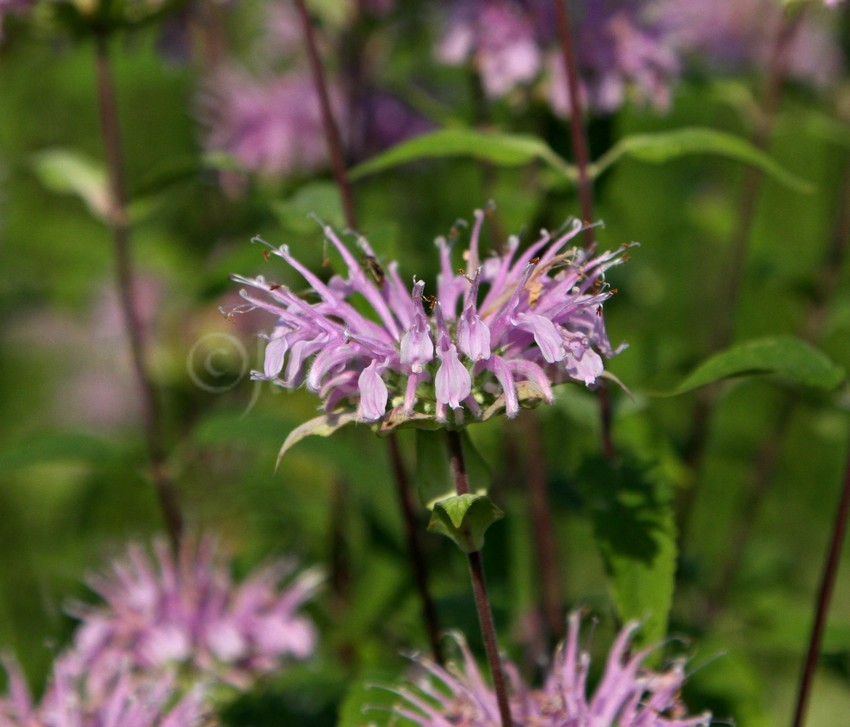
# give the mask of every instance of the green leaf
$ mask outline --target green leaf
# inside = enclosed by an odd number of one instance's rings
[[[442,429],[436,430],[416,429],[416,465],[415,480],[420,503],[430,510],[436,502],[454,494],[455,488],[449,465],[447,445],[445,433]],[[460,434],[464,455],[469,487],[472,492],[478,494],[485,494],[491,481],[491,473],[488,464],[480,454],[465,429]]]
[[[282,459],[288,450],[298,442],[309,436],[316,436],[327,437],[343,427],[356,421],[358,416],[356,412],[347,412],[342,414],[328,414],[317,417],[308,421],[294,429],[286,438],[278,454],[275,467],[278,468]]]
[[[622,464],[612,464],[600,457],[586,461],[579,470],[580,485],[587,499],[592,519],[595,540],[609,578],[615,606],[622,620],[638,619],[643,623],[638,636],[641,644],[656,644],[665,637],[672,602],[677,551],[672,492],[673,488],[657,467],[635,462],[624,455]]]
[[[340,707],[337,727],[362,727],[366,725],[377,727],[385,727],[391,724],[397,724],[398,718],[394,713],[393,707],[400,702],[400,698],[389,685],[395,685],[399,680],[398,673],[386,668],[380,669],[376,667],[371,669],[366,677],[356,681],[350,686]]]
[[[74,194],[83,200],[92,214],[102,221],[108,221],[110,210],[110,198],[106,178],[106,172],[101,164],[73,150],[58,148],[42,150],[33,156],[32,165],[34,172],[44,186],[53,192]]]
[[[491,524],[503,517],[504,513],[485,495],[464,494],[447,497],[435,503],[428,527],[429,531],[444,535],[454,541],[463,552],[470,553],[481,550],[484,543],[484,534]]]
[[[0,472],[5,472],[19,468],[53,462],[71,461],[80,462],[101,466],[105,464],[119,462],[124,453],[120,445],[114,441],[78,432],[57,432],[55,433],[42,433],[28,438],[0,452]]]
[[[795,175],[783,167],[770,156],[742,138],[715,129],[698,127],[688,127],[669,131],[630,135],[620,140],[591,166],[591,173],[594,178],[602,174],[615,163],[628,156],[649,163],[663,163],[682,156],[694,154],[710,154],[724,157],[757,167],[780,183],[799,192],[811,193],[815,189],[811,183]]]
[[[272,207],[281,225],[295,232],[305,233],[320,229],[318,224],[310,215],[316,215],[322,222],[337,228],[344,228],[344,218],[339,193],[335,185],[324,180],[303,185],[286,200],[274,203]]]
[[[357,179],[404,164],[420,160],[464,156],[473,157],[500,166],[514,167],[528,164],[534,161],[542,161],[560,174],[572,180],[577,179],[577,171],[542,140],[530,135],[508,134],[461,128],[450,128],[427,133],[401,143],[354,167],[350,173],[351,179]]]
[[[720,380],[739,376],[761,374],[779,374],[791,379],[798,384],[830,390],[839,385],[845,379],[845,372],[822,352],[802,340],[789,336],[777,336],[758,339],[734,346],[711,357],[695,369],[670,395],[679,394]]]

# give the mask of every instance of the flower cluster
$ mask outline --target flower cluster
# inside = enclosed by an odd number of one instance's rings
[[[116,673],[110,681],[107,689],[89,690],[89,678],[74,654],[69,654],[55,661],[53,672],[44,695],[38,703],[34,702],[19,667],[15,661],[7,658],[3,661],[9,680],[9,695],[0,697],[0,727],[199,727],[207,723],[203,688],[199,685],[190,690],[179,702],[175,703],[173,678],[167,674],[149,682],[140,682],[134,679],[127,670]]]
[[[88,584],[107,602],[101,606],[78,605],[72,610],[81,620],[72,649],[81,668],[89,672],[89,690],[108,691],[110,677],[125,665],[139,675],[159,675],[177,667],[199,678],[244,686],[260,675],[278,670],[286,659],[304,659],[315,649],[316,635],[312,621],[297,611],[314,593],[320,579],[316,571],[307,571],[286,587],[280,587],[281,580],[293,569],[291,564],[280,562],[265,566],[238,585],[232,581],[226,561],[218,553],[213,539],[207,538],[194,543],[184,541],[178,560],[162,539],[154,544],[155,560],[138,544],[131,545],[126,556],[111,563],[111,572],[91,577]]]
[[[656,8],[658,0],[594,0],[570,5],[581,97],[586,107],[597,113],[611,113],[629,100],[666,109],[670,99],[670,88],[680,72],[679,56],[668,41],[666,26]],[[472,61],[479,72],[484,90],[491,97],[503,97],[517,87],[530,84],[543,72],[543,85],[555,111],[563,116],[570,113],[559,40],[554,30],[557,26],[552,3],[535,0],[519,4],[508,0],[463,0],[452,4],[443,24],[442,36],[435,49],[438,60],[451,66]]]
[[[784,11],[783,4],[772,0],[718,0],[709,4],[692,2],[688,0],[661,0],[661,15],[674,45],[695,62],[713,72],[759,70],[766,67],[775,53]],[[784,61],[788,74],[795,79],[820,87],[827,86],[839,76],[842,63],[834,19],[823,23],[816,13],[809,12],[800,17],[793,33],[785,40]]]
[[[596,256],[569,244],[582,228],[578,220],[563,234],[543,233],[540,239],[519,255],[519,238],[511,237],[503,252],[481,259],[479,247],[484,213],[477,210],[468,249],[464,251],[465,270],[452,266],[452,246],[444,237],[437,240],[440,262],[435,295],[425,295],[425,281],[414,279],[412,289],[403,284],[395,261],[383,269],[365,238],[358,239],[363,265],[329,226],[324,233],[345,261],[348,275],[325,282],[300,263],[285,245],[271,250],[299,273],[311,288],[306,295],[260,277],[233,279],[263,293],[241,291],[249,306],[273,313],[277,322],[265,348],[264,369],[253,376],[291,389],[304,383],[323,400],[327,413],[356,409],[361,421],[399,421],[427,418],[446,423],[449,409],[454,411],[454,424],[462,424],[465,410],[475,418],[486,418],[503,407],[509,417],[517,415],[523,397],[552,402],[554,383],[576,380],[592,386],[603,372],[603,357],[614,355],[603,326],[602,304],[614,292],[605,286],[604,271],[622,261],[624,248]],[[371,316],[361,311],[360,296],[371,306]]]
[[[208,151],[228,154],[243,170],[269,178],[314,172],[328,166],[329,158],[323,128],[320,104],[313,80],[304,61],[300,22],[291,4],[270,3],[263,11],[263,31],[253,45],[252,54],[260,59],[263,71],[253,72],[232,58],[222,62],[203,89],[199,105],[199,115],[206,130],[204,144]],[[431,129],[433,125],[397,97],[367,82],[350,89],[343,75],[330,75],[327,81],[329,100],[338,127],[343,133],[347,154],[354,159],[362,158]],[[384,0],[375,0],[363,6],[365,12],[381,15],[392,9],[392,4]],[[238,192],[240,179],[232,173],[223,176],[224,185]]]
[[[592,725],[596,727],[708,727],[711,717],[709,713],[689,717],[679,695],[686,676],[682,661],[677,661],[661,672],[650,670],[643,665],[651,649],[643,649],[629,656],[630,639],[637,627],[637,623],[629,623],[617,637],[610,651],[602,677],[592,695],[588,696],[587,684],[590,656],[579,647],[580,615],[575,613],[570,616],[566,642],[558,651],[550,671],[542,687],[530,688],[523,683],[515,666],[507,662],[506,669],[511,689],[510,706],[514,724],[542,727],[565,727],[573,725]],[[394,708],[395,713],[422,727],[490,727],[499,723],[499,712],[495,693],[486,683],[473,657],[462,640],[458,639],[463,658],[462,664],[444,668],[424,658],[417,659],[429,675],[415,687],[405,687],[397,691],[404,700]]]

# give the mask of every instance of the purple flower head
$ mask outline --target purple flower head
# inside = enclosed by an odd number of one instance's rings
[[[532,21],[517,3],[506,0],[499,0],[484,2],[480,0],[466,0],[452,5],[436,54],[441,62],[451,65],[457,65],[473,60],[479,72],[485,92],[491,97],[503,96],[516,86],[534,80],[542,65],[542,53],[536,38]]]
[[[325,143],[321,133],[321,114],[318,100],[308,75],[294,72],[269,79],[256,79],[244,71],[232,68],[220,73],[208,89],[203,103],[209,131],[205,144],[210,151],[223,151],[233,157],[240,166],[262,175],[279,176],[296,172],[307,172],[324,167],[328,161]],[[337,89],[331,89],[334,107],[340,107],[340,95]]]
[[[78,605],[72,611],[81,620],[73,646],[82,668],[92,673],[90,689],[108,689],[108,684],[98,681],[98,675],[114,673],[117,665],[126,663],[137,673],[156,674],[178,667],[202,678],[244,687],[259,676],[279,669],[286,659],[305,659],[315,650],[316,632],[312,622],[298,610],[313,595],[320,580],[316,571],[305,572],[284,588],[279,583],[292,569],[292,564],[277,562],[260,569],[240,584],[232,582],[228,564],[210,537],[183,543],[177,559],[163,539],[154,542],[153,557],[139,544],[131,544],[125,556],[113,561],[108,572],[89,577],[89,586],[106,601],[102,606]]]
[[[570,616],[567,639],[557,653],[542,687],[530,688],[523,683],[515,666],[507,661],[505,665],[510,685],[510,707],[515,724],[542,727],[708,727],[712,715],[688,716],[679,695],[686,677],[682,661],[677,661],[659,673],[642,665],[651,649],[629,654],[630,638],[639,625],[630,622],[621,632],[611,648],[603,674],[595,690],[589,696],[587,685],[590,655],[579,647],[580,615],[575,613]],[[472,655],[461,638],[457,636],[463,662],[444,668],[425,658],[417,659],[428,674],[418,685],[397,690],[403,701],[395,709],[395,713],[422,727],[490,727],[499,724],[499,712],[495,692],[486,683]]]
[[[515,417],[523,399],[553,401],[552,385],[573,380],[592,386],[603,372],[603,358],[615,355],[605,332],[601,306],[612,294],[604,282],[605,270],[622,262],[624,249],[595,255],[569,244],[583,227],[576,221],[566,232],[555,235],[546,232],[523,253],[518,253],[519,241],[513,236],[503,251],[481,260],[479,248],[484,212],[476,211],[468,249],[462,254],[465,270],[454,267],[452,246],[444,237],[437,240],[440,263],[435,295],[426,294],[424,281],[414,279],[410,288],[402,281],[395,261],[382,269],[366,239],[357,239],[365,266],[329,226],[324,233],[345,262],[346,276],[335,275],[326,283],[300,263],[286,245],[271,249],[306,281],[310,289],[305,293],[258,278],[232,277],[250,288],[241,291],[250,306],[272,313],[276,323],[266,345],[263,372],[253,372],[254,378],[292,389],[304,384],[322,399],[327,414],[356,410],[360,421],[381,422],[385,429],[408,421],[447,421],[450,408],[453,412],[452,426],[463,424],[464,413],[483,421],[502,409]],[[356,299],[362,297],[371,309],[367,314]]]
[[[12,658],[4,658],[4,664],[9,680],[9,694],[0,697],[0,727],[200,727],[208,723],[203,705],[204,692],[201,686],[193,687],[179,703],[174,696],[174,680],[171,675],[161,674],[152,680],[136,681],[127,668],[110,674],[108,689],[89,690],[93,676],[81,669],[76,654],[67,653],[57,659],[45,693],[39,703],[34,703],[19,667]]]
[[[654,0],[625,1],[621,0],[597,0],[585,4],[576,15],[576,52],[581,97],[586,108],[598,113],[610,113],[617,110],[628,99],[639,105],[663,110],[669,107],[672,87],[680,72],[680,63],[665,27],[652,11]],[[549,97],[556,112],[567,117],[570,113],[562,55],[558,48],[549,53]]]
[[[593,0],[569,5],[581,97],[586,107],[597,113],[611,113],[629,100],[662,109],[669,105],[672,84],[679,75],[680,63],[674,46],[670,43],[668,27],[656,10],[658,0]],[[471,61],[479,72],[485,92],[491,97],[503,97],[517,87],[529,84],[545,71],[545,86],[555,112],[564,115],[570,114],[560,44],[555,29],[557,25],[552,3],[544,0],[517,2],[510,0],[465,0],[451,4],[436,54],[440,61],[452,66]]]
[[[783,4],[774,0],[717,0],[711,3],[698,3],[687,0],[661,0],[661,14],[674,44],[698,64],[707,67],[711,72],[762,71],[771,61],[780,25],[783,21]],[[841,56],[834,26],[834,19],[825,13],[830,22],[823,22],[816,12],[808,12],[801,18],[784,50],[784,61],[789,75],[798,80],[822,87],[830,84],[841,74]]]

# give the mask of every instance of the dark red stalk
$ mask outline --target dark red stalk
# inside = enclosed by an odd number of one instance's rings
[[[110,203],[108,223],[112,234],[115,253],[115,272],[120,303],[130,345],[133,368],[141,400],[150,469],[158,499],[172,547],[177,550],[182,532],[182,520],[172,479],[167,471],[165,450],[162,441],[162,418],[148,368],[144,328],[138,308],[130,246],[130,234],[123,163],[123,153],[118,120],[116,94],[112,77],[107,34],[99,31],[95,36],[95,55],[96,89],[101,132],[105,154]]]
[[[569,103],[569,122],[572,147],[578,170],[578,192],[582,216],[585,222],[593,223],[593,194],[592,181],[589,175],[589,151],[584,125],[576,58],[573,43],[569,17],[564,0],[555,0],[557,29],[566,77]],[[585,246],[591,249],[595,244],[593,228],[589,228],[584,232]]]
[[[563,58],[569,104],[569,121],[572,147],[578,170],[578,193],[583,220],[588,223],[594,222],[593,191],[593,184],[589,174],[589,150],[584,125],[576,57],[573,42],[569,16],[564,0],[555,0],[558,37]],[[616,455],[612,434],[612,414],[609,393],[604,382],[600,382],[598,389],[602,446],[603,455],[611,461]],[[585,248],[592,249],[596,246],[593,227],[588,227],[584,233]]]
[[[803,727],[809,698],[818,660],[830,602],[836,579],[850,511],[850,448],[848,448],[848,457],[842,490],[833,529],[816,604],[816,613],[810,637],[809,644],[800,682],[793,723],[793,727]]]
[[[303,0],[295,0],[295,5],[300,19],[313,81],[319,99],[324,132],[329,149],[334,177],[340,193],[347,224],[354,230],[357,226],[356,214],[351,186],[348,178],[345,160],[340,134],[333,115],[323,68],[318,52],[312,22]]]
[[[482,556],[480,550],[468,554],[468,560],[475,604],[484,641],[485,650],[497,698],[502,727],[512,727],[513,723],[510,711],[508,691],[500,656],[495,626],[485,580]],[[446,430],[450,468],[455,485],[456,493],[460,495],[469,493],[469,485],[463,452],[462,442],[459,432],[452,430]]]
[[[559,548],[556,541],[547,485],[541,430],[537,412],[529,412],[523,416],[525,431],[524,439],[526,455],[525,471],[530,505],[534,545],[536,553],[536,561],[539,571],[544,620],[552,641],[560,641],[564,635],[565,625],[563,595],[563,585],[558,562]]]
[[[443,663],[442,652],[439,641],[439,627],[435,605],[428,589],[428,578],[426,561],[417,537],[415,517],[410,495],[411,484],[404,466],[395,434],[387,436],[387,444],[404,530],[408,554],[419,596],[426,630],[434,659],[437,663]],[[354,231],[358,226],[353,195],[338,128],[330,105],[323,66],[317,50],[312,22],[303,0],[295,0],[301,24],[315,89],[320,101],[324,134],[331,160],[336,184],[341,198],[347,225]]]

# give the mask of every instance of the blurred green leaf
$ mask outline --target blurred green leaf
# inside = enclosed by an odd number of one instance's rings
[[[779,374],[789,378],[799,384],[831,390],[840,384],[845,378],[845,371],[833,362],[822,352],[802,340],[789,336],[777,336],[758,339],[734,346],[711,357],[695,369],[670,395],[678,394],[728,378],[755,374]]]
[[[117,462],[123,457],[125,450],[118,442],[79,432],[59,432],[55,433],[42,433],[26,439],[0,452],[0,473],[24,467],[59,461],[75,461],[100,465]]]
[[[296,443],[309,436],[316,436],[327,437],[343,427],[356,421],[358,417],[357,412],[347,412],[342,414],[327,414],[314,418],[295,428],[286,438],[279,452],[276,463],[276,469],[287,451]]]
[[[399,675],[387,669],[371,669],[365,677],[359,679],[351,685],[340,708],[338,727],[363,727],[367,724],[371,727],[384,727],[398,722],[398,718],[394,713],[392,707],[400,701],[399,696],[390,688],[399,681]]]
[[[620,140],[591,166],[592,177],[598,177],[623,158],[630,157],[645,162],[659,164],[687,155],[696,154],[710,154],[724,157],[757,167],[780,183],[799,192],[812,193],[815,186],[787,170],[771,157],[746,140],[731,134],[711,128],[690,127],[667,131],[626,136]]]
[[[562,158],[542,140],[530,135],[508,134],[461,128],[453,128],[427,133],[401,143],[354,167],[350,174],[352,179],[357,179],[407,163],[420,160],[464,156],[472,157],[500,166],[514,167],[540,160],[569,180],[577,179],[576,169]]]
[[[282,225],[294,232],[306,233],[319,228],[319,223],[310,216],[315,215],[323,223],[336,228],[344,228],[344,218],[339,192],[333,183],[325,181],[319,181],[303,185],[285,201],[278,201],[273,204],[273,211]]]
[[[444,535],[454,541],[463,552],[471,553],[481,550],[484,544],[484,536],[488,527],[505,515],[486,495],[467,494],[449,496],[435,503],[428,527],[429,531]]]
[[[580,485],[588,503],[592,519],[595,540],[609,577],[616,609],[622,620],[639,619],[643,623],[637,638],[644,644],[656,644],[664,638],[673,596],[677,549],[671,485],[656,466],[637,462],[623,454],[623,462],[614,464],[600,457],[594,457],[585,461],[579,472]]]
[[[416,465],[415,480],[420,503],[430,510],[436,502],[455,493],[455,487],[449,464],[447,445],[445,433],[442,429],[433,431],[424,429],[417,429],[415,433],[416,437]],[[469,486],[471,491],[477,494],[485,494],[489,488],[491,473],[488,465],[475,446],[465,430],[460,433],[463,448]]]
[[[110,200],[105,171],[102,164],[89,158],[78,152],[68,149],[54,148],[40,151],[32,157],[32,167],[36,175],[44,186],[54,192],[74,194],[83,200],[91,213],[102,221],[108,221],[110,210]]]

